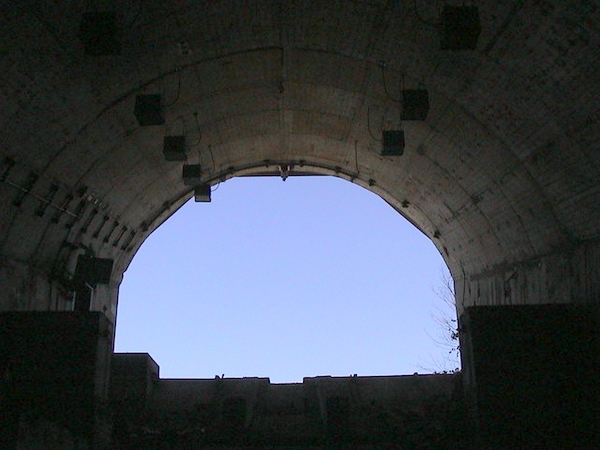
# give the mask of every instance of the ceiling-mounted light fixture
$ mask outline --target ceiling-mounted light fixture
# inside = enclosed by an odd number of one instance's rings
[[[165,123],[165,119],[163,113],[161,98],[161,94],[147,94],[143,95],[137,95],[136,98],[135,108],[134,112],[137,120],[140,126],[144,126],[161,125]]]
[[[291,166],[287,165],[278,165],[279,173],[283,181],[287,181],[286,180],[290,174]]]
[[[187,161],[186,149],[185,136],[181,135],[181,136],[165,136],[163,143],[163,154],[166,161]]]
[[[404,130],[383,130],[382,132],[383,138],[381,156],[399,156],[403,155],[405,143],[404,134]]]
[[[475,50],[481,30],[480,20],[477,6],[455,6],[445,5],[442,10],[440,34],[440,47],[444,50]]]
[[[202,184],[200,185],[195,187],[194,190],[194,196],[195,202],[210,202],[211,200],[211,186],[208,184]]]
[[[85,53],[92,56],[119,55],[121,52],[121,44],[117,36],[116,15],[114,11],[106,11],[104,12],[88,12],[83,14],[80,24],[79,34],[78,35],[83,45]]]
[[[401,106],[402,104],[401,120],[412,121],[425,121],[429,110],[428,90],[424,89],[404,89],[402,92],[402,99]]]

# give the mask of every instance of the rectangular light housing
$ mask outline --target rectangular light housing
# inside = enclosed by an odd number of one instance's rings
[[[402,107],[401,120],[412,121],[425,121],[429,110],[428,90],[423,89],[407,89],[402,91]]]
[[[184,185],[189,186],[198,186],[203,184],[201,171],[202,171],[200,164],[184,164],[182,170],[182,177]]]
[[[113,259],[97,258],[86,255],[79,255],[77,261],[74,278],[77,280],[83,281],[94,287],[98,284],[109,284],[114,261]]]
[[[95,56],[112,55],[119,55],[121,52],[121,44],[117,37],[116,15],[114,11],[109,11],[105,12],[92,12],[84,13],[80,22],[79,37],[84,47],[84,52],[89,55]]]
[[[165,123],[165,119],[163,115],[161,100],[161,95],[157,94],[151,94],[149,95],[138,95],[136,98],[135,108],[134,112],[137,120],[140,126],[144,126],[161,125]]]
[[[403,155],[404,147],[405,146],[404,133],[402,130],[383,130],[383,144],[381,154],[383,156],[399,156]]]
[[[481,30],[480,20],[477,6],[453,6],[445,5],[442,11],[441,22],[440,46],[442,50],[475,50]]]
[[[208,184],[204,184],[202,185],[196,186],[194,189],[194,196],[195,202],[210,202],[211,200],[211,186]]]
[[[166,161],[186,161],[187,159],[185,141],[185,136],[165,136],[163,146],[163,154]]]

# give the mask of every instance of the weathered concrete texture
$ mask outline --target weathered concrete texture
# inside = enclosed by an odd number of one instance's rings
[[[126,2],[101,4],[100,10],[113,10],[120,53],[106,56],[89,55],[80,33],[82,16],[92,11],[84,0],[3,2],[5,38],[0,51],[1,72],[0,159],[0,309],[69,310],[69,285],[79,253],[116,260],[109,288],[96,292],[97,309],[114,321],[118,286],[124,271],[144,239],[192,196],[192,188],[181,181],[181,161],[166,161],[162,153],[164,135],[185,135],[188,163],[201,164],[203,181],[210,184],[251,172],[278,174],[280,165],[289,165],[296,171],[340,176],[376,192],[433,240],[457,281],[463,305],[598,301],[600,265],[595,264],[600,220],[599,104],[600,10],[596,2],[478,0],[481,34],[474,50],[441,50],[437,24],[440,20],[440,4],[382,1],[240,1],[166,1],[154,6]],[[381,130],[398,127],[400,87],[428,89],[430,109],[425,121],[404,121],[406,144],[403,157],[381,157]],[[141,126],[134,113],[137,95],[161,95],[164,126]]]
[[[124,448],[159,448],[167,442],[179,449],[194,448],[198,445],[235,447],[239,445],[313,448],[330,445],[363,445],[367,448],[380,445],[403,445],[417,448],[466,448],[470,439],[462,402],[460,375],[424,375],[381,377],[327,377],[305,378],[301,384],[271,384],[268,378],[214,379],[161,379],[157,377],[157,366],[147,354],[115,354],[111,397],[115,412],[115,435]]]
[[[600,265],[600,243],[595,241],[568,245],[549,254],[514,263],[501,264],[493,268],[474,275],[460,274],[455,278],[456,296],[459,315],[470,306],[488,305],[492,306],[507,305],[552,304],[597,304],[600,297],[600,274],[597,269]]]

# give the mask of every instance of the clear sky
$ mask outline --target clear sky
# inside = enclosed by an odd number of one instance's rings
[[[162,378],[213,378],[224,373],[226,377],[267,376],[275,383],[300,381],[306,376],[391,375],[422,373],[454,367],[446,361],[448,349],[443,346],[444,332],[435,318],[454,315],[435,292],[443,285],[444,262],[431,241],[379,197],[365,189],[339,178],[324,177],[290,177],[284,182],[278,177],[235,178],[220,184],[212,194],[212,203],[188,202],[148,238],[134,258],[121,284],[117,322],[116,352],[148,352],[160,366]]]

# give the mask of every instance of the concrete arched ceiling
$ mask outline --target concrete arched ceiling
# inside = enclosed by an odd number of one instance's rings
[[[23,266],[57,280],[73,270],[74,257],[86,248],[99,257],[115,258],[115,283],[145,238],[193,194],[181,179],[182,163],[165,161],[161,152],[165,134],[186,134],[189,163],[202,163],[203,177],[210,182],[254,171],[277,173],[277,164],[289,164],[299,171],[334,174],[363,185],[380,195],[432,239],[456,276],[476,276],[597,241],[600,221],[599,73],[600,17],[597,2],[537,1],[478,1],[482,30],[476,50],[458,51],[440,50],[438,27],[441,3],[419,1],[226,1],[98,2],[2,1],[0,149],[0,253],[5,267]],[[380,126],[397,127],[400,87],[428,89],[431,108],[425,121],[404,122],[406,149],[402,157],[381,157]],[[82,14],[93,9],[115,11],[122,51],[118,56],[87,56],[78,35]],[[137,94],[162,94],[166,125],[141,127],[133,114]]]

